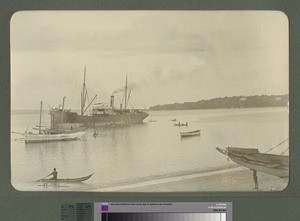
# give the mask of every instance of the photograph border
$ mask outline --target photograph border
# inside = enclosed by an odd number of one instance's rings
[[[164,2],[160,1],[115,1],[97,0],[85,1],[76,0],[70,1],[36,1],[32,0],[22,1],[8,1],[0,0],[0,41],[4,42],[0,46],[0,69],[1,73],[0,84],[0,108],[2,113],[0,117],[1,126],[0,139],[1,143],[0,154],[0,195],[2,199],[0,205],[0,214],[5,211],[3,218],[11,216],[28,220],[33,217],[37,221],[39,216],[46,220],[44,214],[50,211],[53,216],[48,218],[52,221],[55,216],[60,217],[60,204],[67,202],[134,201],[209,201],[233,201],[234,218],[238,220],[252,220],[254,216],[243,217],[242,215],[248,208],[259,213],[254,220],[281,220],[279,214],[285,213],[285,220],[292,220],[296,213],[300,215],[298,207],[300,203],[300,150],[299,146],[300,142],[299,120],[300,100],[299,86],[300,80],[298,70],[300,70],[300,18],[299,14],[300,8],[299,3],[295,0],[282,1],[278,0],[246,1],[230,0],[226,1],[218,0],[207,1],[201,0],[173,1]],[[10,78],[10,20],[15,12],[27,10],[124,10],[270,10],[281,11],[286,14],[289,20],[289,86],[290,108],[289,112],[290,156],[290,175],[288,187],[284,191],[272,192],[187,192],[165,193],[105,193],[83,192],[24,192],[16,190],[11,184],[10,145]],[[14,212],[15,207],[19,207],[21,212]],[[294,211],[292,215],[288,215],[288,211]],[[28,211],[31,207],[35,207],[32,211]],[[266,203],[270,208],[265,208]]]

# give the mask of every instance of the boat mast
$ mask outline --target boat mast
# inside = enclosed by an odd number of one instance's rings
[[[128,94],[127,105],[129,102],[131,93],[131,89],[130,89]]]
[[[41,100],[40,105],[40,114],[39,127],[39,134],[41,134],[41,125],[42,113],[42,109],[43,103]]]
[[[61,123],[61,128],[62,126],[64,114],[64,108],[65,96],[63,97],[62,110]]]
[[[86,111],[90,106],[92,103],[97,97],[97,95],[95,95],[91,102],[90,102],[86,108],[85,107],[86,100],[87,96],[87,90],[85,82],[86,76],[86,67],[85,65],[84,71],[84,75],[83,88],[81,94],[81,116],[83,116]]]
[[[84,113],[84,110],[86,98],[86,93],[87,95],[85,82],[86,74],[86,66],[85,66],[84,70],[84,74],[83,89],[81,95],[81,117]]]
[[[123,108],[127,109],[127,82],[128,74],[126,75],[126,79],[125,92],[125,107]]]

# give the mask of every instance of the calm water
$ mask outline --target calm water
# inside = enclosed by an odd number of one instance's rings
[[[136,182],[177,175],[182,175],[197,172],[220,169],[233,163],[227,161],[227,158],[216,151],[214,147],[225,147],[229,146],[244,147],[255,147],[264,152],[273,146],[288,138],[288,114],[286,108],[259,108],[257,109],[229,109],[209,110],[161,111],[150,112],[148,117],[143,124],[124,127],[107,127],[99,128],[97,138],[92,137],[93,130],[87,130],[82,140],[60,142],[29,144],[25,144],[20,135],[12,134],[11,142],[12,182],[13,186],[20,190],[60,190],[64,191],[73,190],[89,190],[116,185],[122,185],[129,182]],[[48,175],[56,166],[59,178],[68,178],[84,176],[94,172],[94,176],[83,184],[74,184],[61,187],[43,187],[32,181]],[[38,125],[39,116],[34,114],[12,114],[12,131],[24,132],[28,128]],[[180,131],[187,131],[201,129],[201,136],[180,139]],[[174,127],[171,118],[175,118],[181,122],[188,122],[188,127]],[[284,145],[276,149],[271,153],[281,154],[288,146]],[[49,125],[49,114],[43,117],[43,125]],[[158,122],[148,123],[149,118]]]

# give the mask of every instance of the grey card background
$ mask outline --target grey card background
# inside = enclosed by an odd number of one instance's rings
[[[60,220],[60,206],[64,203],[111,201],[148,201],[201,202],[225,201],[233,203],[233,220],[241,220],[245,221],[252,220],[284,220],[288,221],[297,219],[300,214],[300,150],[299,146],[300,142],[299,120],[300,110],[300,76],[299,72],[300,68],[300,5],[297,0],[256,0],[208,0],[163,1],[131,0],[126,1],[118,0],[91,0],[87,1],[75,0],[42,0],[38,1],[30,0],[22,1],[14,0],[10,1],[0,0],[0,7],[0,111],[0,189],[0,220],[50,220]],[[41,192],[18,192],[11,186],[10,151],[10,50],[9,42],[10,34],[9,26],[11,17],[15,12],[23,10],[279,10],[285,12],[289,19],[290,33],[290,127],[290,179],[288,188],[281,192],[265,192],[261,193],[231,192],[179,193],[102,193]]]

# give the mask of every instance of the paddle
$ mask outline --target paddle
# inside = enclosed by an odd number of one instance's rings
[[[36,182],[38,182],[42,180],[43,179],[47,178],[47,177],[50,175],[46,176],[42,178],[35,181]]]
[[[46,176],[37,180],[29,181],[27,182],[29,183],[34,182],[38,182],[42,180],[43,179],[47,178],[47,177],[50,175]]]

